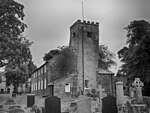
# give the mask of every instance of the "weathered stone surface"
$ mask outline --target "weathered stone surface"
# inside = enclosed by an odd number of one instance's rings
[[[7,112],[9,113],[24,113],[26,112],[22,109],[12,109]]]

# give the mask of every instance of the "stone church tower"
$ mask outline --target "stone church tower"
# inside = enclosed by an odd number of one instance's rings
[[[71,51],[70,54],[70,74],[72,73],[76,73],[78,76],[78,92],[80,89],[85,92],[87,90],[95,88],[94,89],[98,88],[97,87],[97,83],[96,80],[98,68],[98,59],[99,41],[99,23],[89,22],[91,21],[85,21],[77,20],[70,28],[70,41],[69,46]]]

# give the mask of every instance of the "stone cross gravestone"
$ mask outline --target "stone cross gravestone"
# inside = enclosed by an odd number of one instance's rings
[[[110,95],[107,96],[102,99],[102,113],[118,113],[116,102],[116,98]]]
[[[45,113],[61,113],[61,103],[60,98],[59,98],[55,96],[49,96],[51,97],[47,97],[45,100]]]
[[[142,86],[144,86],[142,82],[141,83],[140,78],[135,78],[135,80],[132,84],[132,85],[135,89],[136,93],[136,98],[140,101],[142,101]]]

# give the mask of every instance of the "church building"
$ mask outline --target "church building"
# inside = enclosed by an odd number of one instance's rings
[[[44,64],[32,73],[31,80],[31,92],[37,95],[45,96],[46,95],[53,95],[58,96],[62,98],[69,97],[76,97],[79,93],[86,94],[92,90],[93,89],[97,90],[100,84],[101,85],[102,85],[103,92],[106,93],[110,93],[114,95],[115,94],[114,79],[114,73],[111,72],[107,70],[102,69],[98,66],[99,58],[99,24],[98,22],[94,23],[95,22],[77,20],[70,28],[70,37],[69,48],[72,54],[69,59],[69,64],[68,73],[65,74],[67,75],[63,77],[53,81],[51,80],[52,76],[55,76],[55,73],[52,73],[52,68],[55,68],[55,64],[57,61],[57,56]]]

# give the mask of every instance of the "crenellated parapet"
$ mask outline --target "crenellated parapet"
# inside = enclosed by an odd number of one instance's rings
[[[78,20],[69,28],[71,29],[75,27],[75,26],[81,24],[79,25],[84,25],[97,26],[98,28],[99,24],[98,22],[89,21],[83,20],[84,21]]]

